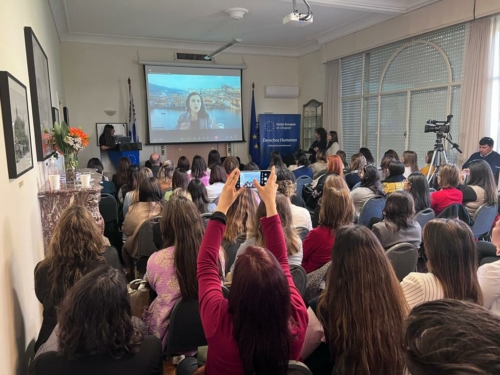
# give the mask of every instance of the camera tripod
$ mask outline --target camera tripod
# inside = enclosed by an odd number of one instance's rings
[[[447,140],[452,146],[452,148],[457,149],[458,152],[463,153],[460,149],[458,144],[452,141],[448,136],[448,135],[441,132],[436,133],[437,138],[434,147],[433,155],[430,163],[430,167],[427,173],[427,179],[430,187],[436,188],[438,187],[437,180],[437,175],[442,164],[448,164],[448,160],[446,152],[444,146],[443,140]]]

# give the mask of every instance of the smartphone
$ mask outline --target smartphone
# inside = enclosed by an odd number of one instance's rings
[[[255,188],[253,181],[255,178],[263,186],[265,186],[270,175],[271,171],[269,170],[262,170],[258,171],[241,171],[239,179],[236,185],[236,188],[239,189],[240,187],[245,188]]]

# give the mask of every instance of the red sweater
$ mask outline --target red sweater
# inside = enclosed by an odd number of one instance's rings
[[[205,375],[244,375],[237,343],[232,335],[233,326],[232,317],[228,312],[228,300],[223,297],[221,287],[218,266],[218,255],[220,246],[225,229],[225,225],[215,220],[210,220],[201,245],[198,257],[198,268],[197,272],[199,289],[200,314],[209,348],[205,368]],[[291,294],[292,318],[297,324],[292,333],[295,338],[291,344],[290,359],[299,360],[300,355],[308,323],[308,314],[302,298],[295,286],[291,276],[288,262],[286,245],[279,217],[277,214],[270,218],[262,218],[261,222],[266,240],[266,247],[278,260],[288,280]]]
[[[445,188],[441,190],[431,193],[431,207],[435,212],[436,216],[440,214],[447,206],[454,204],[462,204],[463,198],[463,192],[456,188]]]
[[[303,257],[302,266],[305,270],[307,274],[318,269],[331,260],[331,254],[335,239],[330,228],[323,226],[318,226],[309,232],[303,243]]]

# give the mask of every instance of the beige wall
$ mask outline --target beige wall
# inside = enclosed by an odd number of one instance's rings
[[[298,76],[300,89],[300,93],[298,103],[298,111],[302,114],[303,107],[310,99],[315,99],[323,103],[325,94],[325,85],[326,75],[325,64],[321,63],[320,50],[312,53],[299,57],[298,62]]]
[[[144,144],[146,140],[147,117],[146,100],[143,66],[138,64],[137,53],[142,61],[173,61],[175,50],[156,48],[140,48],[124,46],[75,43],[61,43],[62,59],[67,99],[71,125],[81,127],[92,136],[91,146],[82,152],[79,158],[80,163],[86,163],[89,158],[99,156],[100,152],[95,142],[95,122],[128,122],[128,99],[127,78],[131,77],[140,138]],[[245,140],[249,138],[249,130],[252,81],[256,84],[255,92],[256,108],[257,114],[266,112],[283,113],[297,113],[298,99],[264,99],[264,85],[298,85],[298,59],[287,57],[247,56],[222,55],[217,58],[217,63],[240,65],[245,62],[248,68],[243,71],[243,114],[245,126]],[[166,154],[163,158],[183,153],[190,157],[200,150],[198,146],[181,145],[177,146],[167,145]],[[232,143],[232,154],[240,156],[244,163],[248,160],[248,143]],[[144,146],[141,155],[142,164],[153,151],[160,152],[160,146]],[[107,116],[103,111],[110,108],[118,110],[114,116]],[[222,149],[226,146],[219,144]]]
[[[43,167],[35,162],[35,168],[16,180],[9,182],[4,144],[3,125],[0,119],[0,194],[3,198],[0,213],[0,345],[0,374],[26,374],[28,361],[32,354],[34,341],[37,337],[41,322],[41,306],[35,297],[33,274],[35,265],[43,256],[43,248],[37,192],[38,176]],[[12,1],[0,1],[0,70],[8,71],[29,88],[23,26],[32,26],[49,59],[52,96],[53,105],[57,96],[64,104],[64,90],[62,79],[60,60],[59,41],[47,1],[18,0]],[[31,121],[32,130],[34,125]]]

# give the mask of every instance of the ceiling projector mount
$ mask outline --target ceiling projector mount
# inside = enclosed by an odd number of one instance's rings
[[[303,0],[308,9],[308,13],[300,13],[297,8],[296,0],[292,0],[293,6],[293,12],[283,18],[283,24],[288,24],[298,26],[302,26],[314,23],[313,22],[313,13],[311,8],[307,0]]]
[[[238,38],[233,38],[230,42],[223,46],[219,48],[219,49],[204,57],[205,60],[210,61],[214,57],[226,50],[237,44],[242,42],[242,39]],[[248,9],[236,7],[237,8],[230,8],[225,10],[225,13],[229,15],[233,20],[241,20],[249,11]]]

